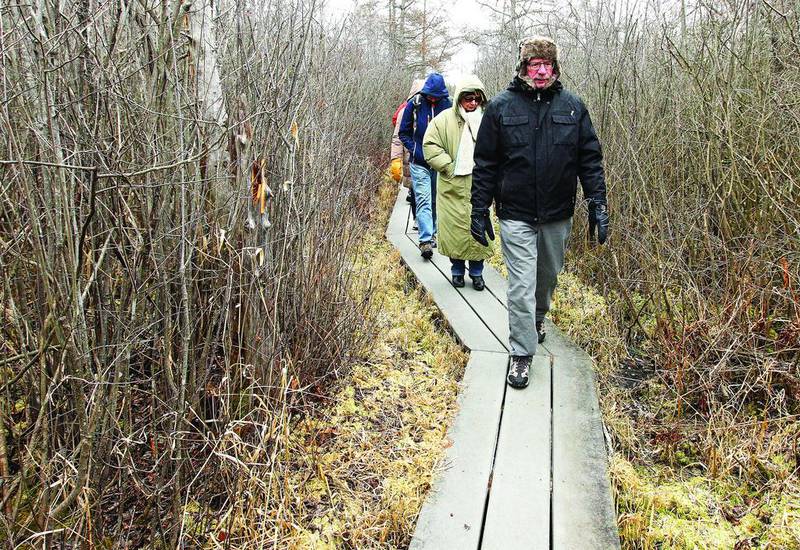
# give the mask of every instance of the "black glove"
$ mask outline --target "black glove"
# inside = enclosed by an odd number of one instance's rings
[[[488,235],[489,239],[493,241],[495,236],[488,209],[486,208],[472,208],[470,231],[472,236],[476,241],[484,246],[488,246],[488,242],[485,235]]]
[[[606,204],[595,200],[589,200],[588,209],[589,235],[590,240],[594,241],[595,237],[595,227],[597,230],[597,242],[602,245],[607,240],[609,225],[609,217]]]

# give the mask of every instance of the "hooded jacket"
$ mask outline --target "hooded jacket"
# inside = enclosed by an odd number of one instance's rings
[[[544,90],[532,89],[518,74],[505,91],[492,100],[486,108],[476,143],[471,202],[474,209],[488,208],[494,199],[498,218],[538,224],[563,220],[573,216],[578,182],[580,180],[585,198],[607,203],[601,147],[586,107],[580,98],[566,90],[558,80]]]
[[[424,158],[422,144],[423,138],[429,122],[437,115],[452,106],[443,77],[440,73],[431,73],[427,78],[423,87],[419,94],[411,98],[404,110],[399,132],[399,136],[404,146],[410,153],[410,162],[424,167],[429,168]],[[427,96],[438,98],[437,103],[431,103]],[[418,106],[413,105],[418,100]]]
[[[436,205],[438,224],[438,247],[440,253],[451,258],[466,260],[480,260],[488,258],[492,255],[492,248],[482,246],[470,236],[470,201],[472,181],[472,175],[458,176],[453,175],[465,122],[459,110],[458,101],[462,94],[468,92],[479,92],[486,98],[485,88],[477,77],[468,77],[461,82],[454,93],[455,104],[431,121],[424,136],[423,146],[425,158],[431,168],[437,171]]]

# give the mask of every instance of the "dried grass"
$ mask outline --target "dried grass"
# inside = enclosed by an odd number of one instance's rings
[[[382,298],[365,359],[350,366],[350,374],[340,380],[330,399],[313,410],[273,417],[268,406],[261,413],[265,420],[251,424],[249,430],[260,434],[273,433],[273,456],[268,457],[236,434],[236,428],[217,444],[217,452],[228,456],[225,465],[237,482],[236,496],[212,521],[204,518],[200,507],[191,508],[191,523],[198,527],[186,540],[201,547],[221,547],[220,538],[225,540],[225,548],[318,548],[405,548],[437,465],[449,443],[444,435],[455,410],[458,385],[467,357],[455,341],[440,328],[435,306],[413,285],[396,252],[382,238],[383,224],[366,234],[355,267],[363,281],[371,281],[370,288],[362,287],[357,292],[372,291]],[[393,185],[382,189],[383,204],[391,200]],[[287,399],[293,399],[291,387],[286,388]]]

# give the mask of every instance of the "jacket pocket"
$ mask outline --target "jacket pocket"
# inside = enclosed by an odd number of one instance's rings
[[[553,143],[557,145],[576,145],[578,136],[577,121],[573,115],[564,113],[566,114],[552,114],[552,124]]]
[[[502,118],[502,136],[505,145],[512,146],[522,146],[527,145],[530,141],[531,136],[528,125],[529,119],[528,115],[518,115],[516,116],[507,116]]]

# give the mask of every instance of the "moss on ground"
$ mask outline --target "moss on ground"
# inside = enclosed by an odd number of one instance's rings
[[[609,303],[619,297],[605,296],[568,271],[560,275],[550,314],[554,323],[593,356],[602,396],[601,405],[604,421],[612,437],[614,448],[610,461],[610,473],[615,493],[623,549],[776,549],[800,549],[800,484],[797,477],[799,456],[791,457],[789,451],[769,452],[772,442],[798,440],[798,425],[772,426],[770,438],[764,437],[762,456],[750,470],[709,475],[704,465],[713,460],[701,455],[693,442],[679,432],[670,431],[666,422],[662,433],[660,421],[679,417],[672,391],[656,376],[636,380],[634,392],[619,383],[620,364],[634,361],[628,354],[624,338],[611,313]],[[505,276],[506,272],[497,238],[494,256],[488,262]],[[639,322],[652,331],[656,317],[643,309]],[[717,437],[723,441],[728,434],[721,430]],[[747,476],[764,481],[759,485]]]
[[[667,467],[659,466],[646,468],[634,466],[617,455],[611,462],[610,469],[617,491],[620,530],[625,546],[631,548],[718,549],[749,548],[788,549],[800,548],[800,495],[794,490],[785,491],[777,490],[761,495],[755,494],[734,479],[717,480],[702,476],[686,476]]]
[[[458,384],[468,357],[452,338],[437,326],[437,309],[413,284],[397,253],[382,237],[384,218],[379,228],[367,235],[355,269],[364,269],[363,281],[369,281],[378,303],[377,321],[367,360],[353,366],[350,374],[325,410],[296,424],[292,431],[292,466],[286,484],[292,509],[288,514],[294,519],[283,531],[284,547],[301,549],[366,548],[395,548],[407,546],[418,514],[431,483],[432,476],[448,445],[446,430],[455,411]],[[393,187],[382,190],[384,203],[391,204]]]

